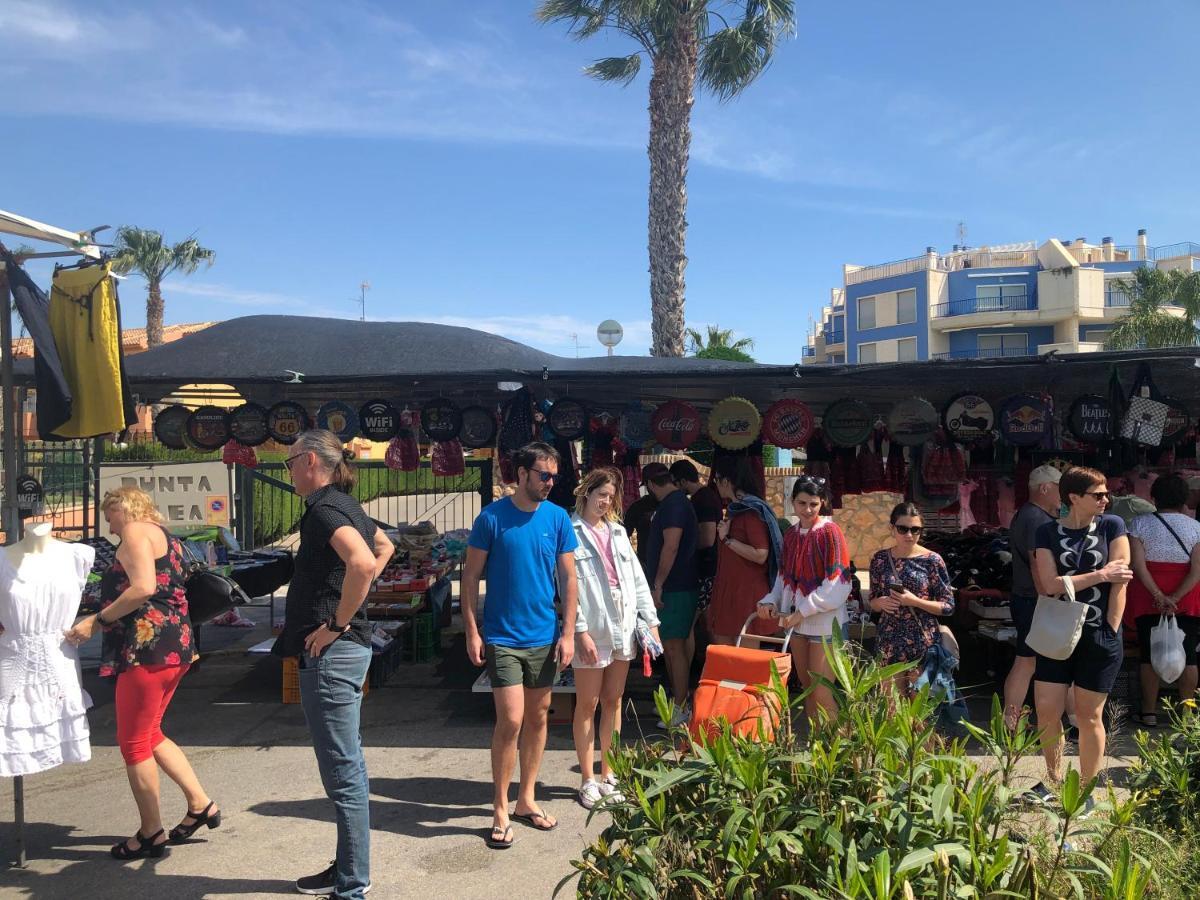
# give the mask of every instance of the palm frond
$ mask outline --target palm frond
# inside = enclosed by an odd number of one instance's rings
[[[611,57],[598,60],[584,69],[585,74],[598,80],[616,82],[627,85],[633,81],[639,73],[641,65],[641,58],[640,53],[635,53],[625,57]]]
[[[1200,333],[1195,322],[1200,316],[1200,273],[1161,270],[1144,266],[1135,270],[1132,278],[1115,281],[1116,288],[1129,296],[1129,310],[1115,324],[1104,346],[1109,349],[1159,348],[1197,345]]]

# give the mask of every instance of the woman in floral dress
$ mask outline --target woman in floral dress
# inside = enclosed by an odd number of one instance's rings
[[[923,528],[920,510],[913,503],[901,503],[893,509],[890,519],[895,546],[875,553],[870,564],[870,608],[878,614],[877,651],[883,666],[901,662],[923,662],[927,652],[939,639],[937,618],[952,615],[955,603],[947,569],[942,557],[919,544]],[[897,686],[909,691],[921,671],[919,666],[899,677]]]
[[[183,751],[161,732],[162,717],[182,677],[197,657],[185,590],[185,572],[180,542],[161,525],[161,518],[150,496],[136,487],[124,487],[106,494],[100,506],[112,533],[121,540],[114,562],[101,578],[101,612],[81,619],[68,634],[68,640],[79,645],[103,627],[100,675],[116,678],[115,703],[118,741],[142,824],[135,836],[112,847],[113,857],[124,860],[161,856],[168,841],[180,844],[201,827],[218,828],[222,815],[201,786]],[[189,804],[186,818],[166,836],[159,810],[159,766],[182,790]]]

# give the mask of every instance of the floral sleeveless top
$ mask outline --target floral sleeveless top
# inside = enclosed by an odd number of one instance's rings
[[[180,541],[163,528],[167,541],[167,553],[155,560],[156,590],[143,606],[103,629],[100,675],[109,678],[133,666],[173,666],[188,665],[197,658],[189,615],[185,587],[186,578]],[[101,578],[101,611],[115,601],[129,586],[129,578],[121,562],[116,559]]]

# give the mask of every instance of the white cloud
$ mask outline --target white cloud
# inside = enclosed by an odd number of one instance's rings
[[[237,305],[269,307],[306,307],[310,302],[294,296],[266,291],[239,289],[220,284],[198,282],[168,281],[163,284],[164,295],[169,301],[170,295],[177,294]]]

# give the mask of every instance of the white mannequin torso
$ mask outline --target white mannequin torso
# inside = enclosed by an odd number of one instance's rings
[[[14,567],[18,567],[26,556],[45,553],[54,542],[52,535],[53,524],[49,522],[42,522],[29,525],[25,529],[25,533],[21,540],[4,548],[10,562]]]

